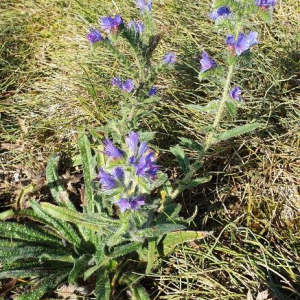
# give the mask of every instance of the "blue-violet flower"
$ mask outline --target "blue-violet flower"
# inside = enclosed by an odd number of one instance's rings
[[[91,28],[89,33],[87,34],[87,38],[89,42],[93,44],[97,42],[99,42],[103,40],[103,37],[100,32],[96,29]]]
[[[221,17],[223,18],[227,18],[231,13],[231,11],[229,7],[225,6],[221,6],[210,14],[211,19],[215,21],[216,20]]]
[[[123,158],[123,151],[118,148],[115,146],[113,144],[109,139],[106,139],[104,143],[105,146],[104,153],[110,157],[116,159]]]
[[[169,52],[165,54],[163,60],[164,63],[167,64],[174,64],[176,61],[176,54],[172,53],[173,52]]]
[[[158,90],[156,87],[152,86],[149,91],[148,94],[149,97],[153,96],[157,94],[157,90]]]
[[[143,196],[139,196],[137,197],[133,197],[131,200],[126,198],[123,198],[115,203],[116,204],[119,206],[121,213],[123,213],[127,210],[136,210],[141,206],[145,204],[145,199]]]
[[[124,82],[122,82],[121,78],[118,76],[117,76],[112,79],[112,85],[117,87],[121,89],[123,91],[129,93],[134,89],[134,84],[132,80],[130,79],[128,79]]]
[[[145,28],[145,26],[142,21],[130,21],[128,24],[128,28],[132,30],[137,34],[141,35]]]
[[[150,0],[146,2],[143,0],[137,0],[136,3],[137,7],[143,12],[148,11],[146,12],[150,12],[152,8],[152,0]]]
[[[110,190],[116,187],[118,182],[119,182],[123,181],[124,177],[124,172],[122,168],[121,167],[117,167],[113,170],[112,174],[110,174],[104,171],[103,168],[100,168],[98,177],[99,179],[99,183],[100,183],[103,190]]]
[[[240,88],[239,87],[235,87],[230,91],[229,95],[231,98],[237,101],[241,100],[240,99],[240,97],[242,92]]]
[[[202,55],[202,59],[200,61],[201,67],[201,71],[202,73],[208,70],[217,66],[217,65],[216,61],[211,58],[206,51],[203,51]]]
[[[250,31],[247,37],[244,33],[239,33],[236,42],[233,36],[231,34],[227,35],[226,39],[226,43],[230,50],[232,50],[234,48],[237,55],[239,56],[250,49],[250,48],[258,43],[257,36],[258,38],[258,33],[253,31]]]
[[[118,29],[118,28],[123,22],[122,18],[118,15],[115,15],[115,17],[111,17],[110,15],[107,17],[102,17],[101,20],[101,28],[106,31],[109,32],[116,33]]]
[[[272,6],[274,7],[276,5],[277,1],[278,0],[256,0],[256,5],[260,7],[265,10]]]

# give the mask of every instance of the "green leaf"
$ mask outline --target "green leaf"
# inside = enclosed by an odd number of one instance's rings
[[[95,161],[92,156],[90,143],[86,135],[81,133],[80,135],[79,133],[78,143],[81,156],[82,160],[83,173],[84,177],[84,187],[85,199],[88,213],[89,212],[94,212],[95,205],[94,202],[94,193],[92,185],[93,179],[95,179],[96,175],[95,169],[96,165],[95,166]]]
[[[110,300],[111,289],[110,278],[109,273],[107,269],[103,267],[98,270],[97,275],[95,293],[97,298],[95,299],[100,300]]]
[[[210,181],[212,177],[213,176],[204,176],[206,177],[198,178],[197,178],[193,180],[185,186],[185,189],[192,189],[199,185]]]
[[[151,271],[153,267],[155,259],[156,249],[156,239],[154,238],[150,238],[148,242],[148,258],[146,270],[146,274],[149,274]]]
[[[52,245],[57,245],[61,247],[62,243],[60,239],[41,229],[39,230],[36,228],[23,225],[17,223],[0,221],[0,236],[5,237],[11,239],[17,239],[26,241],[31,242],[44,243]]]
[[[198,231],[181,231],[177,232],[171,232],[166,234],[164,238],[160,243],[160,245],[158,245],[159,251],[161,251],[161,255],[164,256],[168,254],[174,250],[177,244],[178,245],[187,242],[189,242],[205,238],[207,236],[212,234],[212,232]]]
[[[71,209],[75,209],[74,205],[73,204],[69,199],[68,193],[64,186],[62,182],[58,177],[57,171],[60,158],[60,156],[56,153],[52,154],[47,164],[46,171],[46,177],[51,193],[57,204],[61,206],[65,206]]]
[[[230,130],[228,130],[217,135],[216,137],[217,141],[225,140],[228,139],[253,131],[258,128],[264,125],[260,123],[251,123],[253,124],[248,124],[236,127]]]
[[[64,274],[59,273],[55,273],[40,281],[40,283],[37,288],[35,285],[32,290],[29,293],[23,294],[14,298],[16,300],[37,300],[42,299],[40,298],[49,291],[53,290],[59,284],[67,277],[67,273],[62,273]]]
[[[161,186],[168,180],[168,176],[164,173],[162,172],[158,172],[157,175],[157,177],[151,185],[151,188],[152,190],[157,188]]]
[[[143,229],[133,232],[132,233],[133,236],[149,238],[153,237],[157,237],[173,231],[178,231],[186,228],[186,226],[178,224],[159,224],[157,225],[149,228]]]
[[[151,300],[148,293],[147,292],[144,287],[139,284],[137,285],[132,285],[130,288],[130,289],[132,293],[132,300]]]
[[[38,269],[32,270],[34,269],[26,269],[24,270],[15,270],[1,271],[0,274],[0,280],[3,279],[14,278],[18,278],[35,277],[44,277],[46,272],[45,271],[44,269],[36,270]]]
[[[206,106],[196,105],[185,105],[185,107],[190,108],[190,109],[202,112],[209,113],[215,113],[217,110],[219,106],[220,101],[218,100],[211,100]]]
[[[110,259],[111,258],[116,258],[122,256],[124,256],[130,253],[135,251],[141,247],[142,245],[142,243],[140,242],[133,242],[128,244],[120,246],[114,248],[113,252],[108,255]]]
[[[84,254],[77,259],[75,260],[73,268],[70,273],[68,278],[68,282],[75,285],[76,284],[79,277],[84,275],[84,271],[88,268],[88,262],[90,261],[91,257],[92,256],[88,254]]]
[[[177,157],[179,164],[185,173],[188,173],[190,169],[190,166],[189,161],[183,149],[178,145],[177,145],[174,147],[170,148],[171,152]]]
[[[49,226],[55,230],[61,235],[63,239],[65,239],[75,246],[79,248],[82,242],[80,238],[71,225],[65,222],[51,216],[44,211],[38,203],[32,200],[31,199],[30,204],[37,216],[45,220],[45,221]]]
[[[146,132],[139,132],[140,140],[146,142],[148,142],[154,139],[156,132],[148,132],[144,131]]]
[[[193,141],[187,138],[181,137],[180,140],[181,140],[180,143],[186,147],[196,151],[201,152],[203,151],[203,147],[198,143],[195,141]]]
[[[7,210],[1,213],[0,214],[0,220],[4,220],[3,221],[10,218],[14,216],[14,211],[12,210]]]
[[[237,112],[235,104],[231,101],[226,101],[226,107],[230,116],[234,118],[236,117],[237,113]]]
[[[86,220],[88,219],[84,214],[77,212],[73,211],[66,208],[56,206],[49,203],[43,202],[41,205],[42,209],[49,214],[54,217],[61,220],[70,222],[82,227],[88,229],[95,231],[99,231],[101,228],[102,223],[97,224],[97,223],[92,221],[90,222]],[[108,224],[107,222],[106,225]]]
[[[38,246],[27,246],[25,243],[24,245],[12,248],[3,249],[1,246],[0,253],[1,262],[13,262],[19,259],[38,258],[43,255],[46,254],[52,255],[67,256],[71,254],[67,251],[68,250],[62,249],[49,248]]]

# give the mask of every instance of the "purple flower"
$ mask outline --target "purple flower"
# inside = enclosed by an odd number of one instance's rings
[[[129,93],[134,89],[134,84],[132,80],[130,79],[128,79],[124,82],[122,82],[121,78],[118,76],[117,76],[112,79],[112,85],[117,87],[121,89],[123,91]]]
[[[127,210],[131,209],[131,206],[129,200],[125,198],[122,198],[122,199],[116,202],[115,205],[116,203],[119,207],[122,214],[123,213]]]
[[[243,33],[239,33],[237,40],[234,45],[235,51],[238,56],[239,56],[249,49],[253,46],[259,43],[258,42],[257,38],[258,34],[257,32],[250,31],[249,35],[247,36]]]
[[[125,139],[127,145],[132,153],[135,153],[139,142],[139,137],[138,133],[132,132],[130,132],[129,135],[129,137]]]
[[[150,12],[152,8],[152,2],[151,0],[146,2],[143,0],[137,0],[136,3],[137,7],[143,12],[148,11],[146,12]]]
[[[148,93],[149,98],[150,97],[153,96],[157,94],[157,88],[153,86],[154,87],[151,87]]]
[[[272,6],[274,7],[276,5],[277,1],[278,0],[256,0],[256,5],[260,7],[265,10]]]
[[[136,173],[137,175],[145,178],[149,176],[151,179],[156,177],[157,171],[158,171],[158,167],[155,162],[155,155],[153,151],[152,151],[146,155],[142,155],[138,161],[138,162],[136,165]]]
[[[233,35],[229,34],[228,36],[227,34],[226,41],[225,39],[226,44],[231,52],[232,51],[234,50],[235,43],[235,39]]]
[[[239,87],[235,87],[230,91],[229,95],[231,98],[237,101],[241,100],[240,99],[240,97],[242,92],[240,88]]]
[[[135,211],[136,210],[140,207],[139,206],[145,205],[145,197],[141,196],[136,197],[132,198],[131,202],[130,200],[130,205],[131,209]]]
[[[163,62],[166,64],[174,64],[176,61],[176,54],[172,53],[173,52],[170,52],[166,53],[163,59]]]
[[[103,37],[100,32],[96,29],[91,28],[89,33],[87,34],[87,38],[89,42],[93,44],[97,42],[99,42],[103,40]]]
[[[201,67],[201,71],[202,73],[208,70],[217,66],[217,65],[216,61],[211,58],[206,51],[203,51],[202,55],[202,59],[200,61]]]
[[[122,85],[121,89],[123,89],[121,90],[128,93],[132,92],[132,91],[134,88],[134,84],[132,80],[131,79],[127,79]]]
[[[227,18],[231,13],[231,11],[229,7],[225,6],[221,6],[210,14],[211,19],[215,21],[216,20],[221,17],[223,18]]]
[[[101,28],[106,31],[109,32],[116,33],[118,29],[118,28],[123,22],[122,18],[118,15],[114,15],[116,16],[114,18],[109,15],[108,17],[102,17],[101,20]]]
[[[110,174],[104,171],[103,168],[100,168],[99,175],[98,173],[99,183],[100,183],[103,190],[110,190],[116,187],[117,183],[123,181],[124,177],[124,172],[122,168],[121,167],[117,167],[113,170],[112,174]]]
[[[121,78],[118,76],[117,76],[113,78],[112,81],[112,85],[117,87],[122,88],[122,83],[123,85]]]
[[[105,147],[104,153],[110,157],[115,158],[113,159],[118,159],[123,157],[123,152],[121,150],[114,146],[112,142],[108,139],[106,139],[104,143]]]
[[[134,30],[135,33],[141,35],[145,28],[145,25],[141,22],[143,21],[130,21],[128,24],[128,28],[132,30]]]
[[[119,206],[121,213],[123,213],[127,210],[137,210],[140,206],[145,205],[145,197],[143,196],[139,196],[137,197],[133,197],[131,200],[126,198],[123,198],[115,203],[116,204]]]

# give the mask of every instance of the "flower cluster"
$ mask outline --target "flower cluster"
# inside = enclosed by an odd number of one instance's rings
[[[151,12],[152,8],[152,2],[151,0],[146,2],[147,1],[141,0],[137,0],[136,3],[137,7],[143,12]]]
[[[128,26],[128,28],[132,30],[137,34],[141,35],[145,28],[145,26],[142,21],[130,21],[127,26]]]
[[[274,7],[276,5],[277,1],[278,0],[256,0],[256,5],[260,7],[265,10],[269,8],[270,7]]]
[[[104,143],[104,153],[107,157],[106,170],[104,168],[100,168],[98,178],[103,193],[111,195],[114,194],[118,198],[113,198],[115,204],[119,206],[121,212],[128,210],[136,210],[140,206],[145,204],[145,196],[143,195],[144,189],[138,185],[142,182],[147,185],[152,183],[156,178],[158,170],[154,151],[150,150],[146,142],[140,141],[139,134],[135,132],[130,132],[128,137],[125,140],[126,147],[124,147],[124,151],[115,146],[109,139],[106,139]]]
[[[130,79],[128,79],[123,82],[119,76],[117,76],[112,79],[112,85],[117,87],[121,89],[124,92],[128,93],[132,92],[134,88],[134,84],[132,80]]]
[[[239,33],[236,42],[234,36],[230,34],[226,36],[226,43],[231,52],[235,51],[236,55],[240,56],[241,55],[247,51],[253,46],[258,44],[258,39],[257,41],[258,34],[257,32],[251,31],[250,32],[247,37],[244,33]]]
[[[115,17],[111,17],[110,15],[107,17],[102,17],[101,20],[101,26],[102,30],[103,30],[109,33],[116,33],[118,30],[119,26],[123,24],[123,20],[122,19],[119,15],[115,15]]]
[[[210,16],[214,21],[218,19],[219,18],[226,18],[230,16],[231,15],[231,11],[229,7],[225,6],[222,6],[220,7],[211,13]]]

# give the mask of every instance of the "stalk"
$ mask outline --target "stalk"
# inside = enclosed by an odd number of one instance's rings
[[[213,140],[215,131],[219,126],[220,121],[224,110],[229,91],[230,87],[230,84],[234,67],[234,64],[231,64],[229,67],[226,80],[223,91],[221,100],[212,126],[213,130],[207,136],[204,142],[203,150],[199,153],[194,163],[191,165],[190,170],[184,177],[179,185],[174,191],[171,196],[172,199],[175,199],[179,194],[185,190],[186,186],[191,180],[197,171],[199,170],[203,163],[203,158],[207,151],[211,146],[214,142]]]

